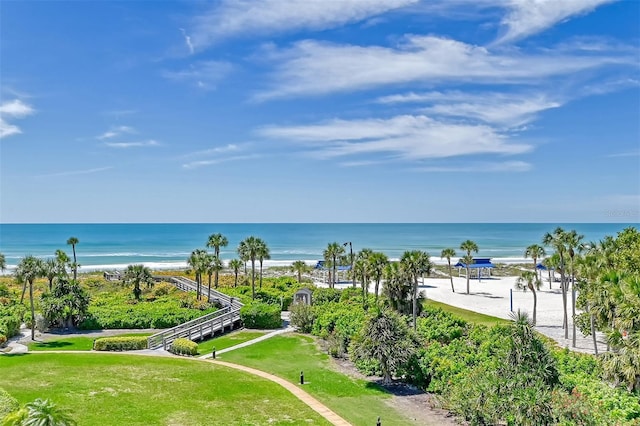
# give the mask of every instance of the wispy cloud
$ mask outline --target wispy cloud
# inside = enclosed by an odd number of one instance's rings
[[[263,0],[259,2],[252,0],[223,0],[218,2],[206,13],[195,18],[190,41],[195,50],[201,50],[226,38],[232,37],[274,34],[296,30],[321,30],[341,26],[348,23],[361,21],[370,17],[416,3],[420,0],[342,0],[338,1],[316,0]]]
[[[261,136],[296,143],[299,148],[313,153],[320,158],[329,158],[353,155],[379,154],[383,157],[410,161],[431,158],[440,158],[478,154],[497,154],[508,155],[526,153],[533,147],[524,143],[513,142],[505,135],[488,125],[449,122],[435,119],[422,115],[403,115],[385,119],[342,120],[337,119],[317,124],[297,126],[271,126],[262,128],[258,132]]]
[[[17,126],[9,122],[8,120],[24,118],[35,113],[35,110],[29,105],[18,99],[15,99],[11,101],[3,102],[0,106],[0,138],[8,137],[9,136],[22,133],[21,129]]]
[[[607,157],[611,158],[628,157],[639,157],[640,155],[640,150],[634,150],[636,151],[631,151],[619,153],[615,153],[607,155]]]
[[[270,51],[270,58],[278,63],[272,78],[271,88],[257,95],[256,100],[263,100],[276,97],[322,94],[336,92],[346,92],[385,86],[421,82],[432,84],[439,83],[509,84],[518,83],[536,84],[554,77],[568,75],[610,64],[637,65],[637,59],[632,54],[572,54],[547,50],[540,53],[526,53],[516,50],[493,50],[442,37],[409,35],[396,47],[346,45],[308,40],[299,42],[289,49]]]
[[[212,155],[224,154],[241,151],[245,149],[250,144],[228,144],[193,152],[189,153],[182,156],[182,158],[202,157]]]
[[[155,140],[151,139],[146,141],[126,142],[106,142],[105,145],[112,148],[124,149],[128,148],[143,147],[155,147],[161,144]]]
[[[246,155],[242,155],[225,157],[206,160],[201,160],[189,162],[182,165],[183,168],[188,169],[194,169],[228,162],[249,160],[259,158],[262,156],[259,154],[248,154]]]
[[[38,178],[51,177],[71,176],[76,175],[81,175],[97,173],[109,170],[114,168],[111,165],[106,167],[95,168],[82,170],[66,171],[53,173],[34,176]]]
[[[550,27],[571,17],[588,13],[600,6],[605,4],[614,2],[619,0],[510,0],[507,4],[510,11],[502,20],[502,25],[506,27],[506,33],[497,40],[501,43],[515,41],[545,30]]]
[[[190,37],[183,28],[179,28],[184,38],[185,43],[191,55],[192,54],[194,53],[194,47]]]
[[[463,166],[429,166],[414,168],[413,171],[422,172],[453,173],[485,173],[508,172],[526,172],[531,170],[532,168],[531,164],[521,161],[507,161],[505,162],[478,162]]]
[[[203,90],[211,90],[215,89],[218,83],[233,71],[233,64],[223,61],[203,61],[197,62],[191,65],[186,69],[175,71],[165,71],[162,73],[164,77],[173,80],[187,82]]]
[[[135,134],[136,130],[132,127],[128,126],[116,126],[96,137],[96,139],[101,140],[110,139],[121,136],[127,134]]]

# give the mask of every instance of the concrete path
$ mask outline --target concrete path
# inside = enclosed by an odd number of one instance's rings
[[[321,403],[299,387],[277,376],[253,368],[222,361],[209,359],[205,361],[215,364],[249,373],[271,381],[278,384],[287,390],[312,409],[322,416],[333,425],[340,426],[350,426],[351,424],[337,414]]]
[[[245,347],[265,340],[278,335],[286,333],[295,331],[295,327],[288,326],[285,328],[279,329],[265,334],[261,336],[256,338],[239,344],[228,348],[216,351],[216,355],[222,354],[227,352]],[[199,357],[201,359],[208,359],[212,357],[212,353],[208,353]]]

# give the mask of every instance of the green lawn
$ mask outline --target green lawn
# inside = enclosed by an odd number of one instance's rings
[[[219,356],[220,360],[232,362],[256,368],[276,375],[294,383],[299,383],[300,374],[303,370],[306,384],[302,388],[354,425],[375,425],[377,417],[381,416],[383,425],[411,425],[412,421],[406,418],[385,403],[391,396],[377,386],[363,380],[353,379],[334,370],[327,354],[320,351],[312,337],[295,334],[286,334],[273,337],[269,339]]]
[[[34,342],[28,344],[29,351],[41,351],[64,350],[77,350],[88,351],[92,350],[95,338],[91,337],[83,337],[65,337],[49,340],[42,342]],[[151,334],[145,333],[141,333],[137,334],[133,333],[121,334],[117,337],[134,336],[148,336]]]
[[[458,317],[468,322],[481,325],[485,325],[490,327],[497,324],[507,324],[511,322],[508,320],[479,313],[456,307],[432,300],[427,300],[425,303],[426,306],[437,307]]]
[[[231,347],[259,337],[265,334],[265,332],[259,331],[251,331],[241,330],[203,341],[198,344],[198,351],[200,355],[211,353],[215,347],[217,351]]]
[[[37,398],[48,398],[63,408],[68,409],[80,425],[264,425],[268,424],[327,425],[326,421],[287,391],[275,383],[231,369],[201,361],[173,358],[110,354],[65,354],[36,353],[24,355],[3,355],[0,359],[0,375],[3,387],[22,404]]]

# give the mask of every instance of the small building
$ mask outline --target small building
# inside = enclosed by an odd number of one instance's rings
[[[307,288],[303,288],[299,290],[294,294],[293,299],[294,303],[303,303],[307,305],[311,305],[312,303],[312,291]]]
[[[122,276],[120,272],[118,271],[105,271],[103,275],[105,280],[110,281],[118,281],[122,280]]]
[[[491,258],[473,258],[473,263],[469,265],[470,278],[474,278],[472,273],[475,271],[476,278],[480,280],[483,276],[486,278],[491,276],[491,269],[495,268],[495,265],[491,263]],[[466,274],[467,265],[461,261],[458,261],[454,267],[458,268],[458,275],[460,278],[462,270],[464,270]]]

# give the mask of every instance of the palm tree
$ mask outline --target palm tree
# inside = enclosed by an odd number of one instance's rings
[[[452,257],[456,256],[456,252],[454,248],[446,248],[441,251],[441,259],[446,257],[448,264],[448,268],[449,272],[452,291],[453,292],[455,293],[455,289],[454,287],[452,275],[451,260]]]
[[[528,271],[523,271],[517,279],[515,283],[516,288],[524,291],[531,290],[533,294],[534,303],[533,308],[533,315],[532,322],[534,326],[536,323],[537,301],[537,295],[536,290],[540,290],[541,282],[538,277],[536,272]]]
[[[302,274],[305,273],[309,272],[310,268],[305,262],[301,260],[296,260],[298,261],[293,262],[291,266],[293,272],[297,273],[299,283],[302,283]]]
[[[153,284],[154,280],[151,272],[149,268],[141,264],[135,265],[129,265],[125,271],[124,278],[125,282],[133,285],[133,293],[136,300],[140,300],[140,298],[142,291],[140,287],[141,284],[147,284],[148,287]]]
[[[58,265],[55,259],[46,259],[43,263],[43,275],[48,279],[49,285],[49,292],[53,291],[53,282],[57,275],[58,277]]]
[[[252,271],[251,275],[252,291],[252,299],[256,300],[255,299],[255,263],[256,259],[259,255],[262,240],[253,236],[251,236],[240,242],[238,249],[238,253],[246,258],[251,261],[251,265]]]
[[[425,273],[430,273],[432,265],[429,258],[429,254],[423,251],[417,250],[410,251],[405,251],[400,261],[401,267],[412,279],[413,284],[412,295],[412,308],[413,328],[416,329],[417,325],[417,315],[418,277]]]
[[[341,257],[345,252],[343,245],[336,242],[328,244],[327,248],[324,250],[323,255],[325,261],[331,264],[333,270],[333,274],[332,279],[329,284],[330,284],[330,288],[335,288],[336,278],[336,273],[337,259]]]
[[[259,247],[258,254],[257,252],[260,267],[259,276],[259,288],[262,289],[263,275],[263,261],[270,259],[270,251],[266,243],[261,239],[259,239]]]
[[[572,347],[576,347],[576,324],[575,320],[576,314],[576,301],[575,278],[575,274],[574,265],[576,252],[574,251],[583,247],[581,242],[584,237],[583,235],[579,235],[574,229],[565,234],[565,242],[568,252],[570,263],[571,286],[572,296]]]
[[[235,279],[234,282],[234,287],[237,287],[238,279],[238,274],[244,263],[239,259],[234,259],[230,260],[228,265],[234,272]]]
[[[55,258],[57,266],[58,272],[59,274],[63,276],[67,276],[67,271],[66,267],[70,264],[70,260],[67,254],[63,251],[59,249],[57,249],[55,253]]]
[[[369,277],[370,273],[369,262],[369,258],[373,253],[372,249],[364,248],[357,253],[354,260],[358,266],[357,271],[352,269],[353,281],[355,284],[355,279],[358,274],[361,278],[361,285],[363,293],[363,306],[366,306],[366,302],[368,293],[370,280]]]
[[[384,273],[385,268],[389,262],[388,257],[384,253],[378,252],[373,252],[368,258],[368,267],[369,273],[371,277],[375,282],[375,299],[376,305],[378,301],[379,285]]]
[[[384,269],[384,275],[385,283],[382,292],[387,298],[392,308],[402,314],[408,314],[411,310],[406,308],[409,297],[411,288],[411,278],[403,268],[401,267],[399,262],[389,262]]]
[[[228,244],[228,240],[223,234],[217,233],[218,234],[213,234],[209,236],[206,246],[214,249],[214,254],[216,259],[220,260],[220,247],[226,247]],[[215,288],[218,288],[219,274],[219,270],[215,270]]]
[[[533,269],[536,273],[537,263],[537,259],[542,259],[546,254],[544,247],[537,244],[532,244],[525,249],[524,257],[525,259],[531,257],[533,261]],[[535,325],[535,318],[534,323]],[[540,273],[541,275],[541,270]]]
[[[33,341],[35,338],[35,310],[33,298],[33,284],[35,280],[43,275],[43,261],[33,256],[29,255],[22,259],[17,266],[16,273],[16,277],[19,283],[26,285],[28,282],[31,314],[31,337]]]
[[[470,265],[474,263],[471,252],[478,253],[479,248],[477,244],[471,240],[467,240],[461,243],[460,249],[466,252],[466,256],[463,258],[466,268],[466,279],[467,289],[466,293],[469,294],[470,292]]]
[[[541,263],[546,267],[548,272],[549,286],[550,291],[552,288],[552,281],[553,283],[552,271],[554,271],[553,274],[555,277],[555,269],[559,268],[560,262],[559,254],[555,253],[550,256],[543,259]]]
[[[206,269],[208,276],[208,302],[212,301],[211,300],[211,287],[212,275],[215,274],[217,275],[219,271],[223,269],[224,266],[221,260],[214,255],[208,254],[204,258]],[[216,287],[217,289],[217,282]]]
[[[197,249],[192,252],[190,256],[187,260],[188,266],[189,264],[194,271],[197,287],[197,299],[200,300],[201,293],[202,279],[202,274],[206,272],[206,260],[207,252],[202,249]]]
[[[565,236],[566,232],[561,227],[557,227],[553,233],[546,233],[543,238],[542,242],[544,245],[551,246],[559,257],[559,264],[558,266],[560,270],[563,308],[564,312],[563,321],[563,326],[565,330],[565,339],[568,339],[568,323],[567,300],[567,288],[565,280],[565,256],[567,250],[565,244]]]
[[[6,269],[6,262],[4,254],[0,253],[0,272],[4,272]]]
[[[72,236],[68,239],[66,243],[72,246],[73,256],[73,262],[74,280],[77,280],[77,267],[79,266],[77,262],[75,247],[79,242],[78,238]]]

